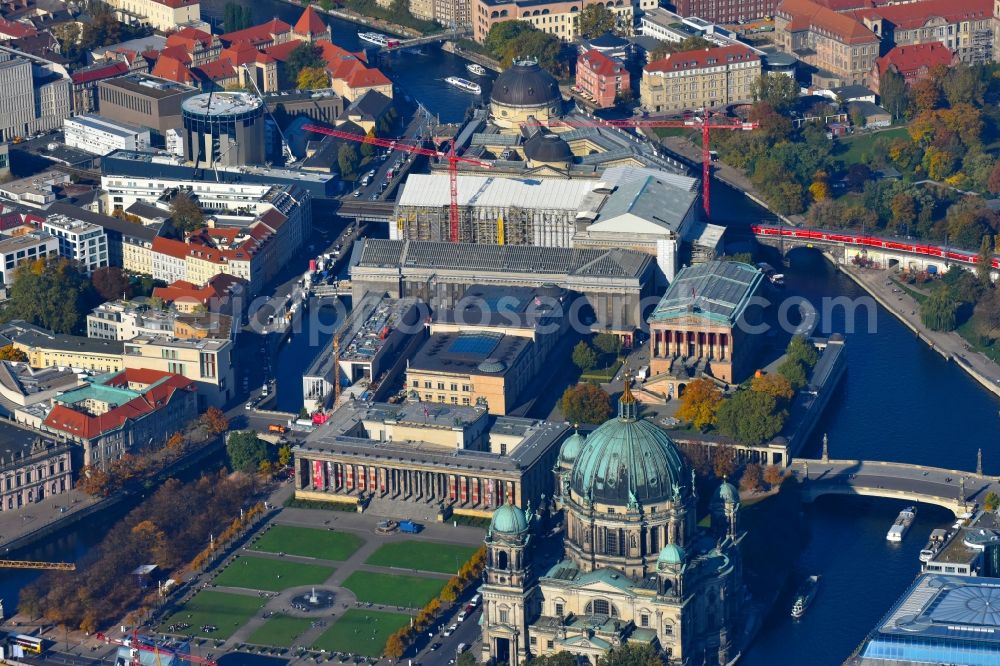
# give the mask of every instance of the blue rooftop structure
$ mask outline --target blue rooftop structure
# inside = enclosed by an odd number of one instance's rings
[[[898,666],[922,664],[962,664],[966,666],[1000,666],[1000,578],[972,577],[927,573],[919,576],[871,634],[857,656],[848,662],[856,666]]]

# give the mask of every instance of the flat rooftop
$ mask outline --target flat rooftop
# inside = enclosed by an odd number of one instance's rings
[[[29,329],[15,336],[15,342],[31,348],[37,348],[79,353],[112,355],[119,356],[123,353],[125,343],[118,341],[106,340],[44,332]]]
[[[584,179],[569,180],[562,178],[520,178],[462,175],[458,175],[458,206],[497,207],[505,209],[513,205],[526,209],[570,210],[575,212],[586,195],[595,188],[595,182]],[[396,202],[399,207],[413,206],[442,207],[449,205],[450,199],[449,178],[447,174],[410,174]]]
[[[187,113],[209,116],[224,116],[245,114],[263,108],[263,101],[255,95],[239,92],[214,92],[195,95],[186,99],[182,103],[182,110]]]
[[[415,307],[415,301],[411,299],[395,299],[368,294],[353,311],[340,344],[340,359],[346,361],[364,362],[373,360],[382,349],[390,334],[403,323],[413,326],[417,325],[415,314],[404,321],[404,317]]]
[[[433,316],[434,323],[459,324],[470,326],[520,328],[533,329],[557,311],[561,314],[560,306],[567,294],[564,289],[557,287],[514,287],[494,285],[471,285],[457,302],[455,308],[436,311]]]
[[[649,322],[663,321],[692,315],[713,321],[734,324],[740,317],[762,281],[763,273],[752,265],[730,261],[712,261],[684,268],[679,272],[650,317]]]
[[[197,92],[196,88],[164,79],[140,73],[136,73],[101,81],[99,85],[119,87],[134,93],[145,95],[158,100],[180,94],[189,94]]]
[[[122,138],[128,138],[146,131],[139,127],[128,123],[112,121],[96,114],[84,114],[65,119],[64,123],[69,124],[76,124],[89,129],[115,135]]]
[[[480,375],[503,376],[515,365],[516,360],[535,343],[526,337],[493,333],[459,332],[461,333],[438,333],[431,335],[428,339],[410,360],[408,370],[420,372],[434,372],[464,375]]]
[[[36,246],[54,238],[50,233],[42,231],[33,231],[23,235],[10,237],[4,237],[0,242],[0,254],[7,254],[30,247]]]

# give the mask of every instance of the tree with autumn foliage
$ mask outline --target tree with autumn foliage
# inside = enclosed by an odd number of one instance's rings
[[[677,411],[677,417],[682,420],[691,422],[695,428],[699,429],[715,424],[717,411],[723,400],[723,395],[721,389],[708,379],[702,377],[689,382],[680,398],[680,405]]]
[[[785,477],[785,473],[783,469],[777,465],[769,465],[764,469],[763,478],[770,488],[774,488],[781,485]]]
[[[560,405],[564,418],[573,423],[580,423],[597,425],[607,420],[611,414],[610,396],[597,385],[585,382],[567,388],[561,398]]]
[[[397,659],[401,658],[405,651],[406,647],[403,639],[402,630],[398,630],[389,636],[385,645],[384,654],[391,659]]]
[[[299,72],[297,78],[297,87],[301,90],[321,89],[329,87],[330,81],[327,71],[322,67],[304,67]]]
[[[762,470],[760,465],[756,463],[748,463],[744,468],[740,480],[740,488],[745,491],[756,492],[762,490],[763,475]]]
[[[23,263],[15,269],[13,283],[9,286],[8,299],[4,305],[2,315],[4,320],[21,319],[58,333],[70,334],[75,332],[96,300],[90,281],[77,264],[62,257],[48,257],[28,263]]]
[[[23,351],[17,348],[12,344],[0,348],[0,361],[28,362],[28,355]]]
[[[920,112],[936,109],[940,105],[942,97],[940,86],[938,82],[932,77],[927,77],[913,84],[911,88],[911,94],[914,104]]]
[[[200,424],[214,435],[218,435],[227,431],[229,427],[229,423],[224,414],[219,408],[212,406],[207,409],[200,419]]]
[[[166,442],[166,448],[174,451],[183,449],[186,442],[183,434],[179,432],[175,432]]]
[[[111,479],[109,475],[99,468],[91,465],[86,465],[81,470],[79,479],[76,485],[83,492],[88,495],[96,497],[105,497],[111,494]]]
[[[758,374],[751,381],[751,390],[764,393],[773,397],[777,402],[789,402],[794,396],[794,391],[789,380],[785,377],[778,373]]]

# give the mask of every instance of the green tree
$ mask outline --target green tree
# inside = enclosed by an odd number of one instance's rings
[[[586,372],[594,368],[598,361],[597,353],[584,341],[580,341],[574,348],[572,354],[572,361],[582,372]]]
[[[568,652],[561,651],[554,654],[535,657],[529,662],[529,666],[578,666],[578,662],[576,656]]]
[[[510,20],[493,24],[490,29],[484,41],[484,47],[496,58],[501,60],[504,56],[505,50],[507,46],[521,35],[536,29],[529,22],[523,21]]]
[[[471,651],[464,651],[455,661],[455,666],[476,666],[478,662],[477,662],[476,658],[472,655]]]
[[[941,331],[950,331],[955,329],[957,325],[957,317],[958,305],[947,289],[939,287],[933,290],[929,296],[920,306],[921,318],[924,324],[932,330]]]
[[[556,76],[562,74],[566,68],[561,60],[562,42],[557,36],[533,28],[519,35],[505,46],[501,60],[504,66],[508,68],[515,58],[529,57],[537,60],[540,67]]]
[[[781,74],[772,74],[764,73],[751,84],[751,97],[756,102],[764,102],[771,106],[776,112],[783,113],[792,107],[798,98],[799,94],[799,86],[795,78]]]
[[[189,192],[182,189],[174,198],[171,202],[170,209],[170,216],[174,227],[180,231],[194,231],[204,226],[204,216],[200,207],[195,199]]]
[[[595,336],[593,341],[594,346],[602,353],[606,355],[612,355],[617,356],[621,350],[621,341],[616,335],[609,333],[602,333]]]
[[[293,456],[290,445],[291,444],[285,443],[278,449],[278,465],[285,468],[291,461]]]
[[[91,283],[100,297],[106,301],[130,297],[132,291],[130,281],[120,267],[102,267],[95,270],[91,276]]]
[[[910,104],[908,91],[904,77],[893,68],[889,68],[879,79],[879,92],[882,105],[891,115],[894,121],[902,119],[907,112]]]
[[[996,510],[1000,505],[1000,497],[994,491],[990,491],[985,496],[983,500],[983,509],[991,512]]]
[[[959,64],[946,70],[941,77],[941,88],[946,100],[951,107],[961,104],[978,105],[982,104],[985,86],[976,67],[965,64]]]
[[[323,51],[318,45],[306,42],[302,42],[290,52],[285,64],[287,76],[292,81],[298,81],[300,71],[307,68],[324,68]]]
[[[585,7],[580,13],[578,20],[578,27],[580,35],[583,39],[592,39],[598,37],[614,30],[616,25],[616,15],[602,4],[593,4]]]
[[[50,257],[29,263],[23,263],[15,270],[13,283],[9,286],[9,296],[4,306],[3,320],[22,319],[55,332],[67,334],[73,333],[84,320],[85,313],[90,309],[96,299],[89,280],[75,263],[60,257]]]
[[[650,644],[629,643],[614,647],[598,659],[597,666],[664,666],[666,663],[664,659]]]
[[[329,76],[325,68],[321,67],[305,67],[300,70],[297,79],[297,87],[301,90],[320,89],[329,87],[330,83]]]
[[[977,278],[982,285],[987,287],[992,285],[991,274],[991,263],[993,255],[993,244],[991,236],[985,234],[982,239],[980,248],[976,262],[976,274]]]
[[[787,380],[794,391],[802,388],[808,383],[808,374],[801,362],[791,359],[786,359],[777,367],[777,373]]]
[[[723,434],[746,445],[757,445],[769,440],[780,432],[788,413],[779,409],[775,398],[764,392],[741,390],[720,405],[717,416],[717,426]]]
[[[574,386],[568,387],[561,398],[560,406],[564,418],[572,423],[595,424],[600,424],[606,421],[611,415],[610,396],[598,386],[590,383],[581,383]]]
[[[702,37],[698,36],[690,36],[679,42],[673,42],[661,41],[649,54],[649,58],[650,62],[662,59],[672,54],[705,49],[716,46]]]
[[[357,169],[360,162],[360,158],[357,150],[353,144],[344,142],[340,147],[338,151],[338,163],[341,173],[342,179],[350,181],[355,179],[357,175]]]
[[[796,335],[791,338],[786,349],[787,358],[803,363],[806,367],[810,369],[815,365],[819,358],[819,354],[815,346],[803,335]]]
[[[689,383],[680,397],[680,405],[677,412],[677,417],[685,421],[690,421],[694,427],[700,429],[706,426],[715,424],[718,410],[723,400],[722,391],[712,382],[705,378],[698,378]]]
[[[235,471],[240,471],[250,473],[256,472],[259,468],[261,463],[268,460],[268,454],[267,443],[259,438],[256,432],[249,430],[244,431],[234,431],[229,434],[226,445],[226,449],[231,468]]]
[[[990,345],[1000,337],[1000,289],[993,288],[986,291],[976,304],[973,317],[975,330],[980,339]]]

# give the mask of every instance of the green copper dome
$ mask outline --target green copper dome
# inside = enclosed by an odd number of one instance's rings
[[[658,564],[675,565],[683,564],[686,558],[686,551],[680,546],[672,543],[666,545],[660,552],[657,560]]]
[[[528,521],[525,511],[509,502],[495,509],[492,518],[490,528],[490,533],[515,534],[520,534],[528,529]]]
[[[724,480],[721,485],[717,489],[714,498],[716,501],[724,503],[739,503],[739,492],[733,485]]]
[[[564,441],[560,449],[559,456],[560,460],[565,463],[571,464],[575,461],[585,444],[585,438],[577,431]]]
[[[666,433],[652,423],[637,418],[637,405],[627,384],[619,403],[619,417],[606,422],[587,437],[583,449],[577,458],[571,474],[571,487],[577,493],[595,502],[624,506],[638,502],[647,504],[671,498],[679,488],[689,482],[684,473],[685,467],[678,449]]]

